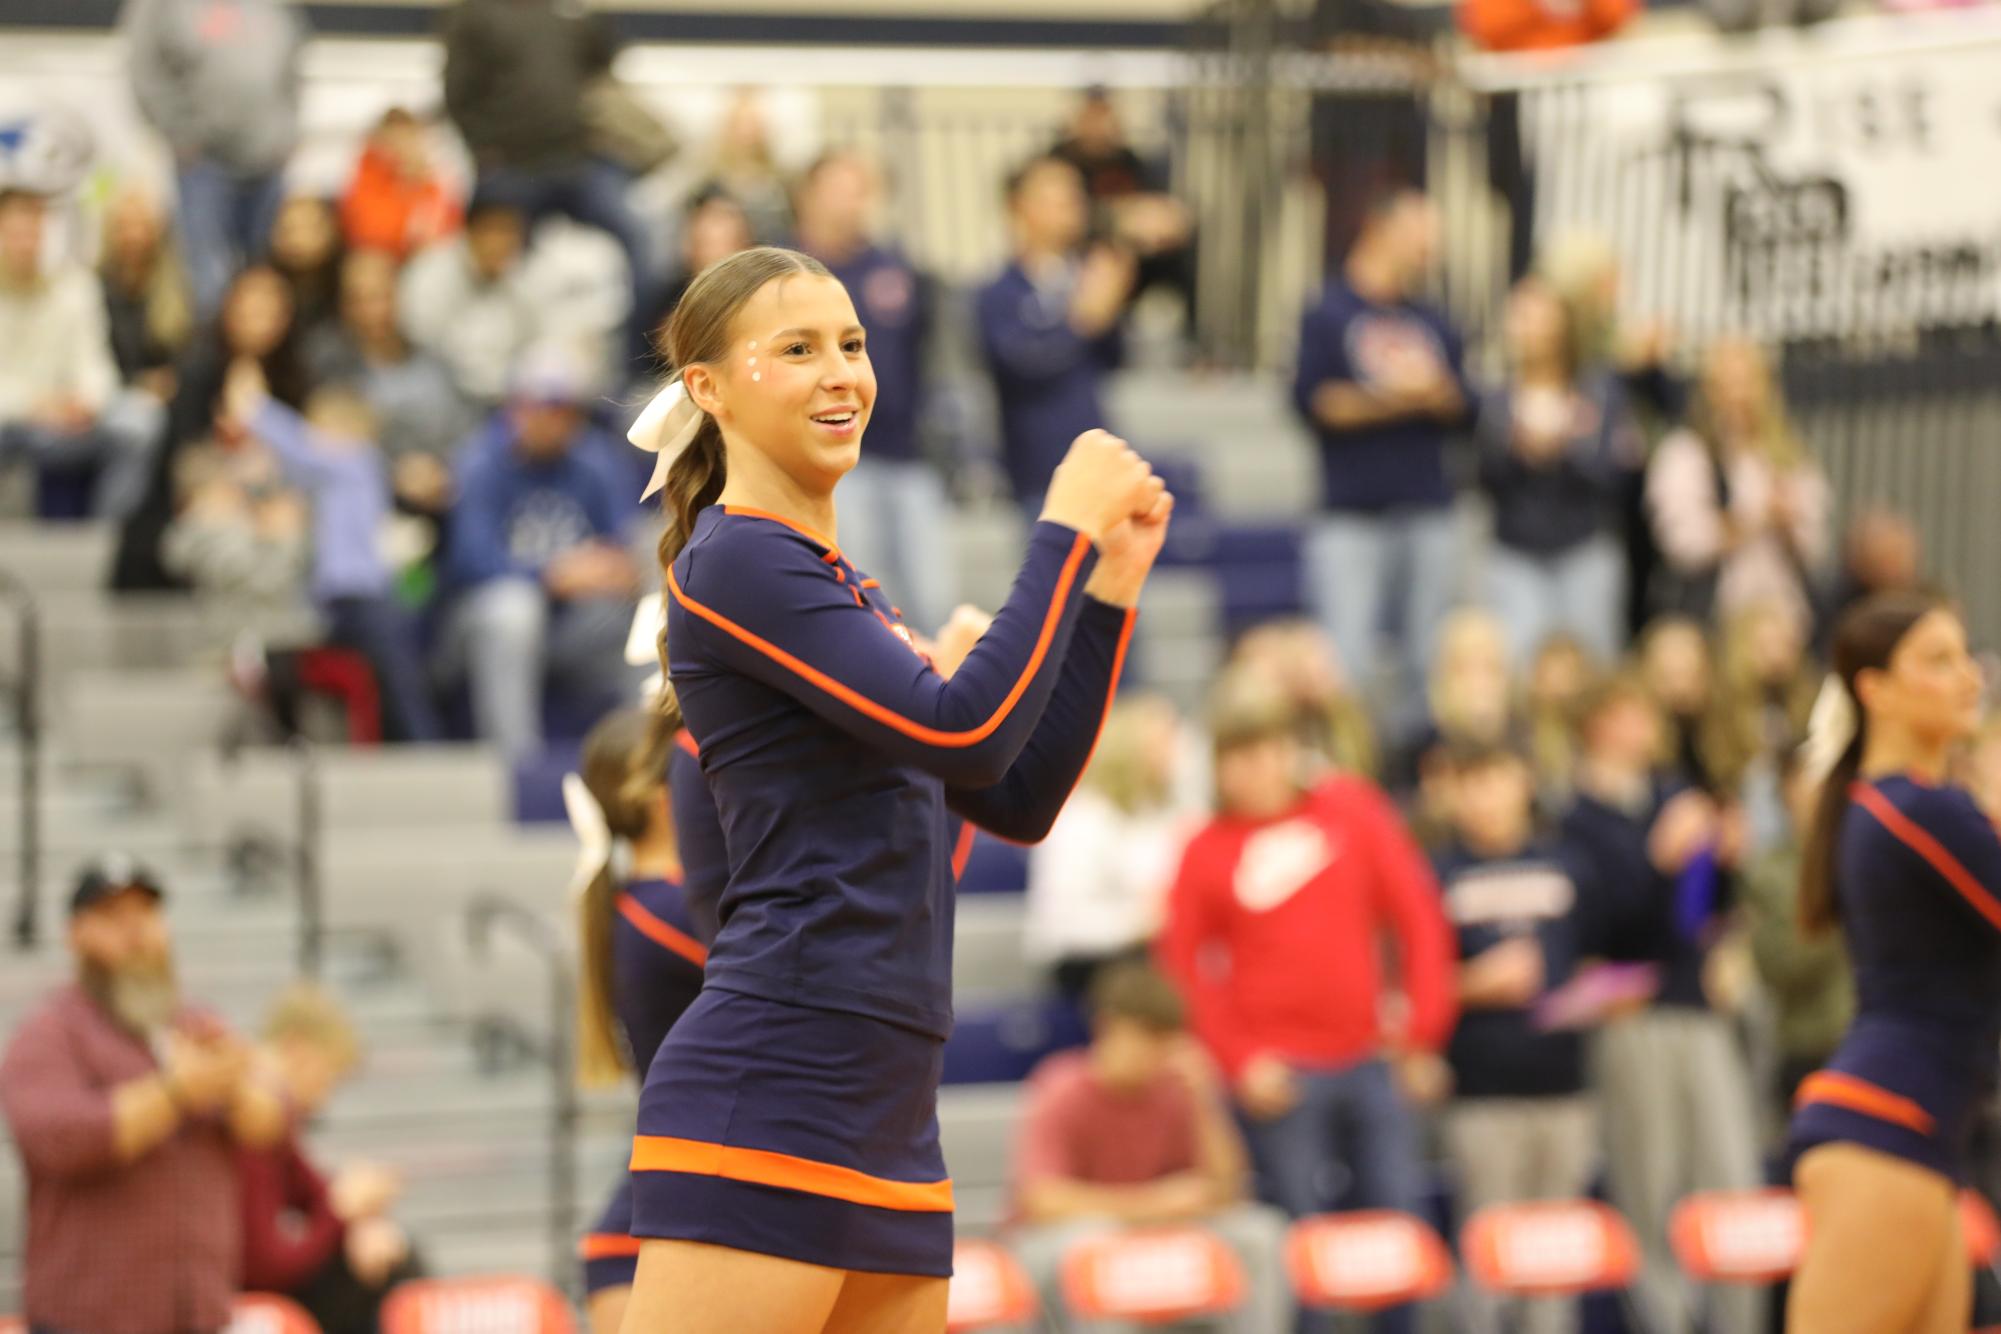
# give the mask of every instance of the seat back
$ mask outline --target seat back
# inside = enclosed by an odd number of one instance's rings
[[[321,1334],[319,1325],[311,1315],[291,1300],[274,1294],[246,1293],[238,1296],[232,1304],[230,1322],[224,1334]]]
[[[1086,1238],[1064,1256],[1062,1277],[1065,1299],[1073,1315],[1080,1320],[1129,1320],[1156,1324],[1235,1311],[1244,1298],[1246,1279],[1241,1263],[1221,1238],[1196,1226],[1136,1230]]]
[[[384,1306],[380,1321],[383,1334],[577,1334],[568,1305],[560,1294],[545,1283],[525,1277],[495,1276],[411,1282],[398,1287]]]
[[[1982,1268],[1991,1267],[2001,1255],[2001,1220],[1997,1220],[1995,1210],[1984,1197],[1972,1189],[1962,1190],[1959,1199],[1962,1232],[1972,1264]]]
[[[1428,1299],[1450,1288],[1453,1275],[1452,1260],[1441,1238],[1426,1222],[1408,1214],[1388,1210],[1314,1216],[1295,1223],[1287,1234],[1286,1259],[1294,1290],[1305,1305],[1331,1310],[1366,1311]]]
[[[1670,1240],[1681,1267],[1689,1276],[1701,1282],[1768,1284],[1792,1274],[1804,1255],[1805,1218],[1796,1196],[1789,1189],[1774,1188],[1760,1190],[1698,1192],[1687,1197],[1675,1207],[1670,1220]]]
[[[955,1243],[948,1301],[947,1334],[965,1334],[1000,1327],[1026,1325],[1036,1317],[1038,1307],[1033,1286],[1012,1254],[993,1242],[968,1239]]]
[[[1495,1206],[1478,1212],[1467,1223],[1461,1238],[1462,1258],[1477,1284],[1491,1292],[1509,1295],[1557,1295],[1616,1290],[1628,1286],[1639,1270],[1639,1247],[1630,1227],[1617,1212],[1598,1202],[1580,1200]]]

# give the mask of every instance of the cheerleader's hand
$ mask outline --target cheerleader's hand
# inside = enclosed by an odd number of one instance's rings
[[[1174,504],[1173,495],[1162,490],[1145,513],[1121,521],[1108,529],[1099,544],[1100,559],[1085,590],[1089,596],[1109,605],[1128,608],[1135,606],[1150,572],[1163,547]]]
[[[948,679],[952,677],[993,622],[993,617],[975,606],[962,604],[954,610],[929,647],[934,669]]]

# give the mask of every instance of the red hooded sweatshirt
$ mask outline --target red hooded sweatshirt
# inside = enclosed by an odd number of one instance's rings
[[[1198,833],[1185,849],[1158,948],[1161,963],[1189,997],[1194,1029],[1233,1080],[1253,1056],[1269,1053],[1304,1071],[1335,1069],[1372,1057],[1387,1045],[1436,1050],[1449,1038],[1456,1017],[1454,939],[1431,868],[1387,797],[1365,780],[1342,775],[1318,787],[1282,816],[1258,822],[1220,816]],[[1381,1011],[1383,981],[1378,944],[1385,929],[1395,938],[1407,1018],[1392,1031]]]

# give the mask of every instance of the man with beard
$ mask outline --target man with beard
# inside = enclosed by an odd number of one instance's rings
[[[145,871],[116,860],[85,870],[71,899],[69,942],[77,974],[23,1021],[0,1061],[0,1107],[27,1170],[28,1214],[24,1279],[25,1314],[32,1334],[202,1334],[227,1325],[241,1249],[232,1146],[272,1144],[286,1129],[285,1103],[273,1089],[249,1077],[249,1048],[209,1014],[185,1005],[178,990],[160,888]]]

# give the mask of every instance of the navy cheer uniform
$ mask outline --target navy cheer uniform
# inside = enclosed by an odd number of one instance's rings
[[[1798,1094],[1791,1146],[1794,1159],[1815,1145],[1837,1141],[1857,1143],[1960,1179],[1975,1115],[1994,1086],[2001,1035],[2001,843],[1993,825],[1966,791],[1895,776],[1855,784],[1839,837],[1835,887],[1857,982],[1858,1014],[1827,1068],[1805,1079]]]
[[[693,742],[683,730],[668,761],[667,774],[683,868],[682,880],[642,879],[627,883],[614,904],[612,948],[612,991],[617,1022],[641,1078],[670,1030],[701,990],[708,943],[714,937],[713,904],[728,873],[714,806],[700,772]],[[623,1172],[612,1198],[580,1246],[588,1294],[633,1284],[639,1243],[631,1234],[632,1198],[630,1175]],[[706,925],[702,908],[710,905]]]
[[[953,1196],[939,1144],[935,1105],[943,1042],[950,1029],[954,872],[966,846],[965,820],[1020,842],[1042,838],[1087,761],[1115,684],[1134,616],[1083,595],[1097,555],[1087,538],[1055,523],[1037,523],[1012,591],[988,631],[949,682],[918,654],[885,597],[829,543],[775,515],[710,506],[668,576],[671,676],[720,817],[731,866],[703,993],[664,1044],[645,1081],[632,1160],[636,1235],[711,1243],[842,1269],[939,1277],[950,1275]]]

